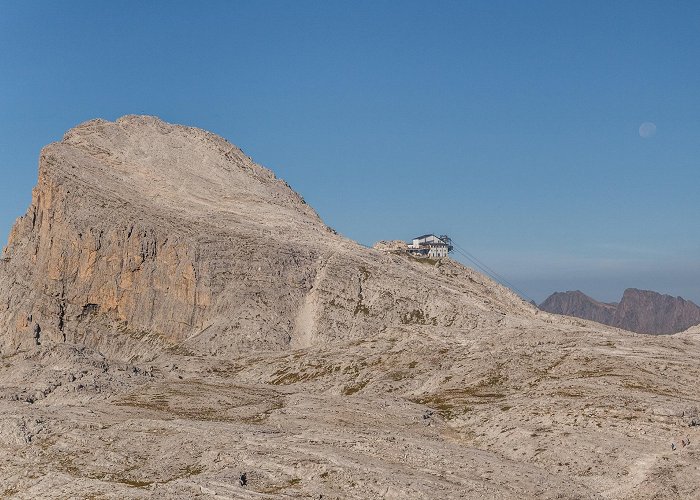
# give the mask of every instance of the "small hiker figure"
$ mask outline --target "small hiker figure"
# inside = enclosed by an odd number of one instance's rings
[[[240,476],[239,482],[240,486],[244,487],[247,486],[247,473],[243,472]]]
[[[41,345],[40,338],[41,332],[41,328],[39,324],[35,322],[33,329],[33,333],[36,346]]]
[[[676,446],[675,443],[672,442],[671,447],[672,451],[675,451],[676,450]]]

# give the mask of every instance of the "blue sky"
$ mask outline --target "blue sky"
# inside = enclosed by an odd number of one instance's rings
[[[458,2],[366,1],[53,2],[0,0],[0,228],[3,237],[29,203],[40,148],[76,124],[95,117],[111,119],[130,113],[155,114],[168,121],[198,126],[219,133],[292,184],[338,232],[368,245],[379,239],[407,239],[426,232],[446,233],[538,302],[555,290],[580,289],[602,300],[615,300],[626,287],[648,288],[700,301],[700,232],[698,195],[700,183],[700,2],[628,1],[462,1]],[[654,136],[642,138],[638,130],[645,121],[657,125]]]

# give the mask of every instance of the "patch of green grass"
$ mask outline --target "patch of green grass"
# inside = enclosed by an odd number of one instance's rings
[[[324,366],[320,365],[316,365],[312,366],[310,365],[299,372],[286,372],[286,368],[281,375],[271,381],[271,384],[276,385],[289,385],[301,382],[313,380],[322,377],[333,374],[338,367],[331,365]],[[312,368],[317,368],[314,370],[310,369]],[[305,369],[310,368],[308,371]]]
[[[177,355],[186,356],[194,356],[194,352],[187,348],[181,344],[172,345],[165,349],[168,353]]]
[[[359,269],[360,272],[364,281],[368,280],[371,276],[371,274],[367,269],[366,267],[362,266],[360,266]]]
[[[357,304],[355,309],[353,315],[356,316],[359,314],[369,315],[370,311],[368,307],[363,304],[360,300]]]
[[[432,318],[425,314],[423,310],[419,309],[416,309],[412,311],[404,314],[401,318],[401,323],[405,325],[413,324],[426,325],[430,325],[437,326],[437,318]]]
[[[388,374],[388,377],[393,381],[397,382],[409,377],[410,376],[407,372],[403,371],[393,371]]]
[[[554,392],[555,395],[566,397],[575,398],[580,398],[584,396],[583,392],[573,389],[559,389]]]
[[[409,255],[414,261],[423,264],[431,266],[434,266],[439,263],[439,259],[433,259],[426,257],[418,257],[411,255]]]
[[[613,368],[602,368],[599,370],[585,370],[579,371],[574,374],[575,378],[599,378],[609,376],[619,377],[620,375],[615,374]]]
[[[301,483],[301,478],[290,478],[286,483],[279,485],[271,486],[260,490],[261,493],[270,494],[276,494],[280,493],[286,489],[297,485]]]
[[[240,418],[241,422],[252,424],[261,424],[265,422],[270,416],[273,412],[280,409],[284,407],[284,403],[281,401],[275,401],[268,409],[258,414],[248,417]]]
[[[662,389],[655,385],[634,380],[627,379],[622,381],[622,386],[628,389],[633,389],[658,395],[672,396],[674,397],[678,395],[675,392]]]
[[[342,393],[347,396],[352,395],[360,391],[365,387],[367,386],[369,382],[367,379],[356,384],[351,386],[347,386],[343,389]]]
[[[181,384],[173,383],[161,388],[160,392],[144,393],[135,393],[127,395],[116,401],[115,405],[120,406],[140,408],[153,411],[164,412],[183,418],[202,421],[231,422],[240,419],[230,415],[229,410],[243,406],[248,406],[245,401],[237,402],[233,397],[227,402],[214,405],[207,402],[201,395],[211,390],[217,391],[226,389],[235,390],[229,386],[224,386],[200,383],[196,384]],[[271,398],[259,398],[256,404]]]
[[[142,481],[130,479],[123,479],[113,478],[112,482],[120,483],[136,488],[147,488],[155,482],[153,481]]]
[[[468,411],[467,409],[470,404],[486,404],[504,399],[508,396],[501,391],[505,380],[498,370],[472,387],[449,389],[440,392],[415,399],[413,401],[430,407],[437,411],[442,417],[448,420],[453,418]]]

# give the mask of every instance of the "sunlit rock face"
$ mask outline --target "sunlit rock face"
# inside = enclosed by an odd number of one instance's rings
[[[380,331],[388,325],[418,322],[448,327],[472,326],[497,321],[510,312],[533,314],[517,297],[482,277],[447,287],[448,282],[473,273],[449,261],[438,267],[427,267],[387,253],[368,250],[335,234],[289,186],[220,137],[198,129],[168,124],[154,117],[126,116],[114,122],[93,119],[69,131],[60,142],[47,146],[41,153],[39,179],[28,213],[15,224],[0,269],[0,299],[5,305],[0,324],[7,333],[1,338],[5,350],[35,344],[33,329],[38,323],[44,340],[78,342],[126,356],[179,345],[189,337],[200,337],[192,348],[203,352],[237,351],[241,349],[283,349],[341,338],[363,337]],[[492,297],[487,304],[475,295]]]

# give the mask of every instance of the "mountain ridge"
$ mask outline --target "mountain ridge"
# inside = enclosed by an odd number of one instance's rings
[[[657,334],[668,334],[679,333],[700,322],[700,307],[688,300],[651,291],[629,288],[624,291],[622,299],[616,303],[605,303],[597,301],[580,291],[555,292],[537,307],[547,312],[582,318],[638,333]]]
[[[500,321],[503,315],[531,317],[537,312],[512,292],[451,260],[431,268],[406,258],[369,249],[334,233],[288,184],[254,162],[228,141],[199,129],[168,124],[155,117],[129,115],[112,122],[92,119],[68,131],[62,141],[46,146],[41,152],[39,178],[30,208],[12,230],[0,270],[0,301],[12,305],[0,314],[0,326],[13,334],[4,337],[7,350],[34,344],[32,329],[38,323],[43,339],[84,343],[122,357],[147,354],[157,346],[168,349],[188,341],[194,348],[220,352],[252,349],[285,349],[344,336],[366,335],[390,325],[423,321],[454,327]],[[442,301],[431,300],[432,287],[444,295]],[[493,296],[488,303],[473,296]]]

